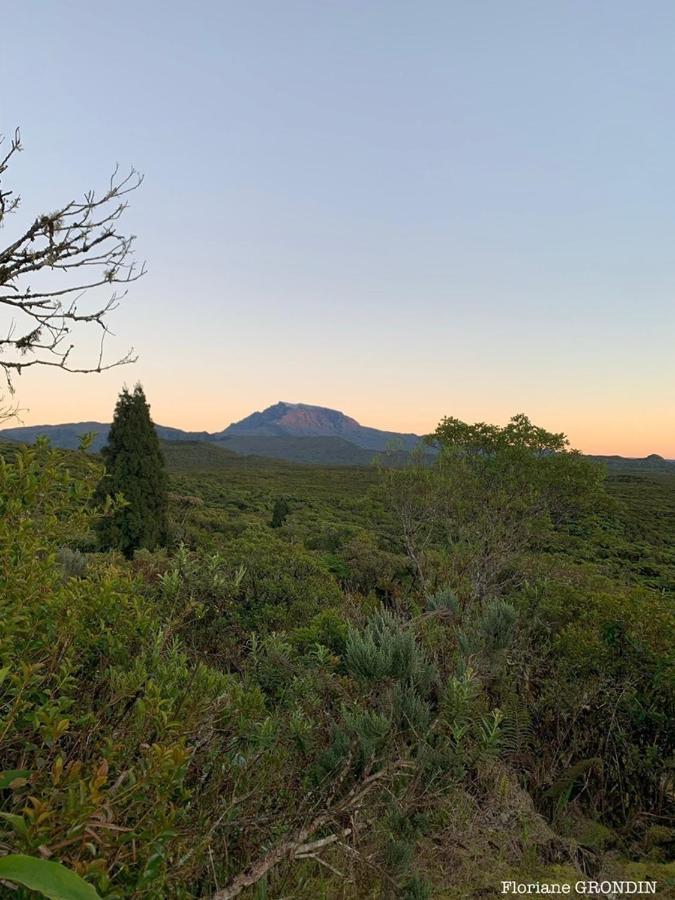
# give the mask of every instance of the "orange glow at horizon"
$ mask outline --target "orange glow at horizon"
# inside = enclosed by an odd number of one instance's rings
[[[582,24],[576,4],[491,4],[489,18],[479,3],[432,3],[433,15],[407,3],[224,3],[164,4],[160,23],[154,3],[134,4],[135,29],[125,30],[123,17],[102,27],[95,3],[42,3],[38,29],[31,3],[13,4],[10,27],[20,38],[2,43],[5,70],[22,73],[21,90],[4,91],[0,132],[10,136],[20,124],[25,151],[14,157],[1,182],[22,204],[2,221],[1,247],[9,246],[35,218],[91,191],[105,190],[116,159],[147,176],[119,220],[120,235],[136,235],[134,259],[147,262],[147,275],[132,284],[108,322],[104,361],[121,359],[133,345],[140,362],[99,375],[69,376],[55,369],[28,369],[14,381],[25,424],[110,419],[121,385],[142,382],[156,423],[211,433],[282,399],[339,409],[367,426],[402,432],[429,433],[445,415],[504,424],[519,411],[587,453],[675,457],[675,272],[672,164],[675,118],[668,114],[675,71],[673,3],[648,16],[637,3],[585,4]],[[73,368],[97,366],[100,333],[83,323],[68,334]],[[0,309],[1,336],[23,333],[12,302]],[[73,64],[64,47],[78,46],[78,70],[98,72],[68,93]],[[98,308],[91,294],[77,291],[79,316]],[[25,65],[24,34],[41,66]],[[101,66],[101,59],[115,59],[124,46],[124,66]],[[124,115],[111,115],[111,103],[124,96]],[[23,287],[40,290],[29,265]],[[42,272],[50,286],[57,271]]]
[[[365,425],[383,430],[424,434],[432,431],[443,416],[450,415],[468,421],[485,421],[503,424],[515,413],[524,412],[536,423],[552,431],[565,431],[572,447],[591,454],[641,457],[654,453],[675,460],[675,427],[672,411],[655,404],[627,405],[605,402],[597,409],[577,404],[566,404],[560,396],[555,406],[535,397],[528,404],[522,395],[512,404],[488,399],[479,391],[449,400],[437,388],[418,399],[411,390],[403,391],[392,388],[392,396],[399,396],[398,402],[390,403],[378,393],[361,391],[352,384],[326,389],[325,393],[316,390],[262,389],[258,386],[246,393],[240,388],[227,397],[212,389],[199,389],[198,382],[178,384],[155,375],[145,378],[131,368],[122,375],[119,371],[90,376],[62,376],[55,378],[52,373],[33,371],[22,376],[16,397],[21,418],[3,423],[3,427],[88,421],[110,421],[116,397],[123,383],[131,385],[138,380],[144,384],[154,421],[189,431],[220,431],[229,424],[279,401],[300,402],[337,409]]]

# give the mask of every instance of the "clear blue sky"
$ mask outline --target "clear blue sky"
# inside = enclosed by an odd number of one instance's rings
[[[502,422],[522,410],[542,424],[565,432],[584,450],[675,454],[675,3],[586,0],[435,2],[428,0],[241,0],[237,2],[24,2],[4,5],[0,129],[22,128],[25,150],[9,175],[24,197],[23,216],[41,211],[106,180],[113,162],[136,165],[147,177],[127,217],[150,271],[113,320],[119,350],[134,344],[142,359],[132,370],[88,378],[32,372],[18,384],[26,423],[109,417],[121,381],[143,380],[157,422],[213,430],[281,398],[338,407],[369,425],[427,432],[443,414]]]

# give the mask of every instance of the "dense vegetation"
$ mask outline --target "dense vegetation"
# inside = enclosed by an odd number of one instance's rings
[[[399,468],[326,468],[239,457],[189,444],[165,445],[171,488],[167,549],[137,551],[131,559],[97,546],[95,493],[102,462],[88,454],[35,448],[6,449],[0,475],[0,838],[5,851],[61,861],[87,879],[103,897],[408,898],[497,896],[502,879],[573,881],[585,874],[672,880],[673,598],[675,591],[675,475],[622,470],[603,481],[603,470],[565,449],[561,436],[538,431],[518,417],[505,429],[462,430],[464,424],[445,419],[436,434],[440,457]]]

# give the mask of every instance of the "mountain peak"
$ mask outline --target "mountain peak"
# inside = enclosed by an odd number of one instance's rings
[[[367,450],[384,451],[393,441],[405,449],[410,449],[419,443],[419,437],[411,434],[399,434],[361,426],[359,422],[338,410],[309,404],[278,401],[277,403],[232,424],[217,436],[222,440],[236,436],[301,438],[305,437],[340,438]]]
[[[223,435],[255,435],[320,436],[345,436],[361,429],[359,423],[338,410],[301,403],[291,403],[284,400],[277,403],[261,411],[256,412],[233,424],[224,430]]]

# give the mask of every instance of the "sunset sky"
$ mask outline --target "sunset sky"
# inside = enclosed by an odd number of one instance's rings
[[[142,381],[157,423],[212,431],[281,399],[337,407],[368,426],[428,433],[443,415],[502,423],[522,410],[539,424],[565,432],[582,451],[675,457],[675,3],[589,0],[264,0],[101,3],[27,0],[7,7],[2,16],[0,132],[21,128],[25,150],[5,175],[4,186],[22,194],[22,210],[0,230],[1,248],[29,218],[106,183],[115,162],[142,170],[146,182],[133,197],[126,228],[138,235],[137,254],[149,267],[113,319],[109,357],[135,346],[141,360],[131,368],[91,377],[33,370],[16,383],[24,424],[109,419],[121,384]],[[78,359],[95,360],[94,344],[85,340]],[[2,331],[10,324],[0,309]]]

